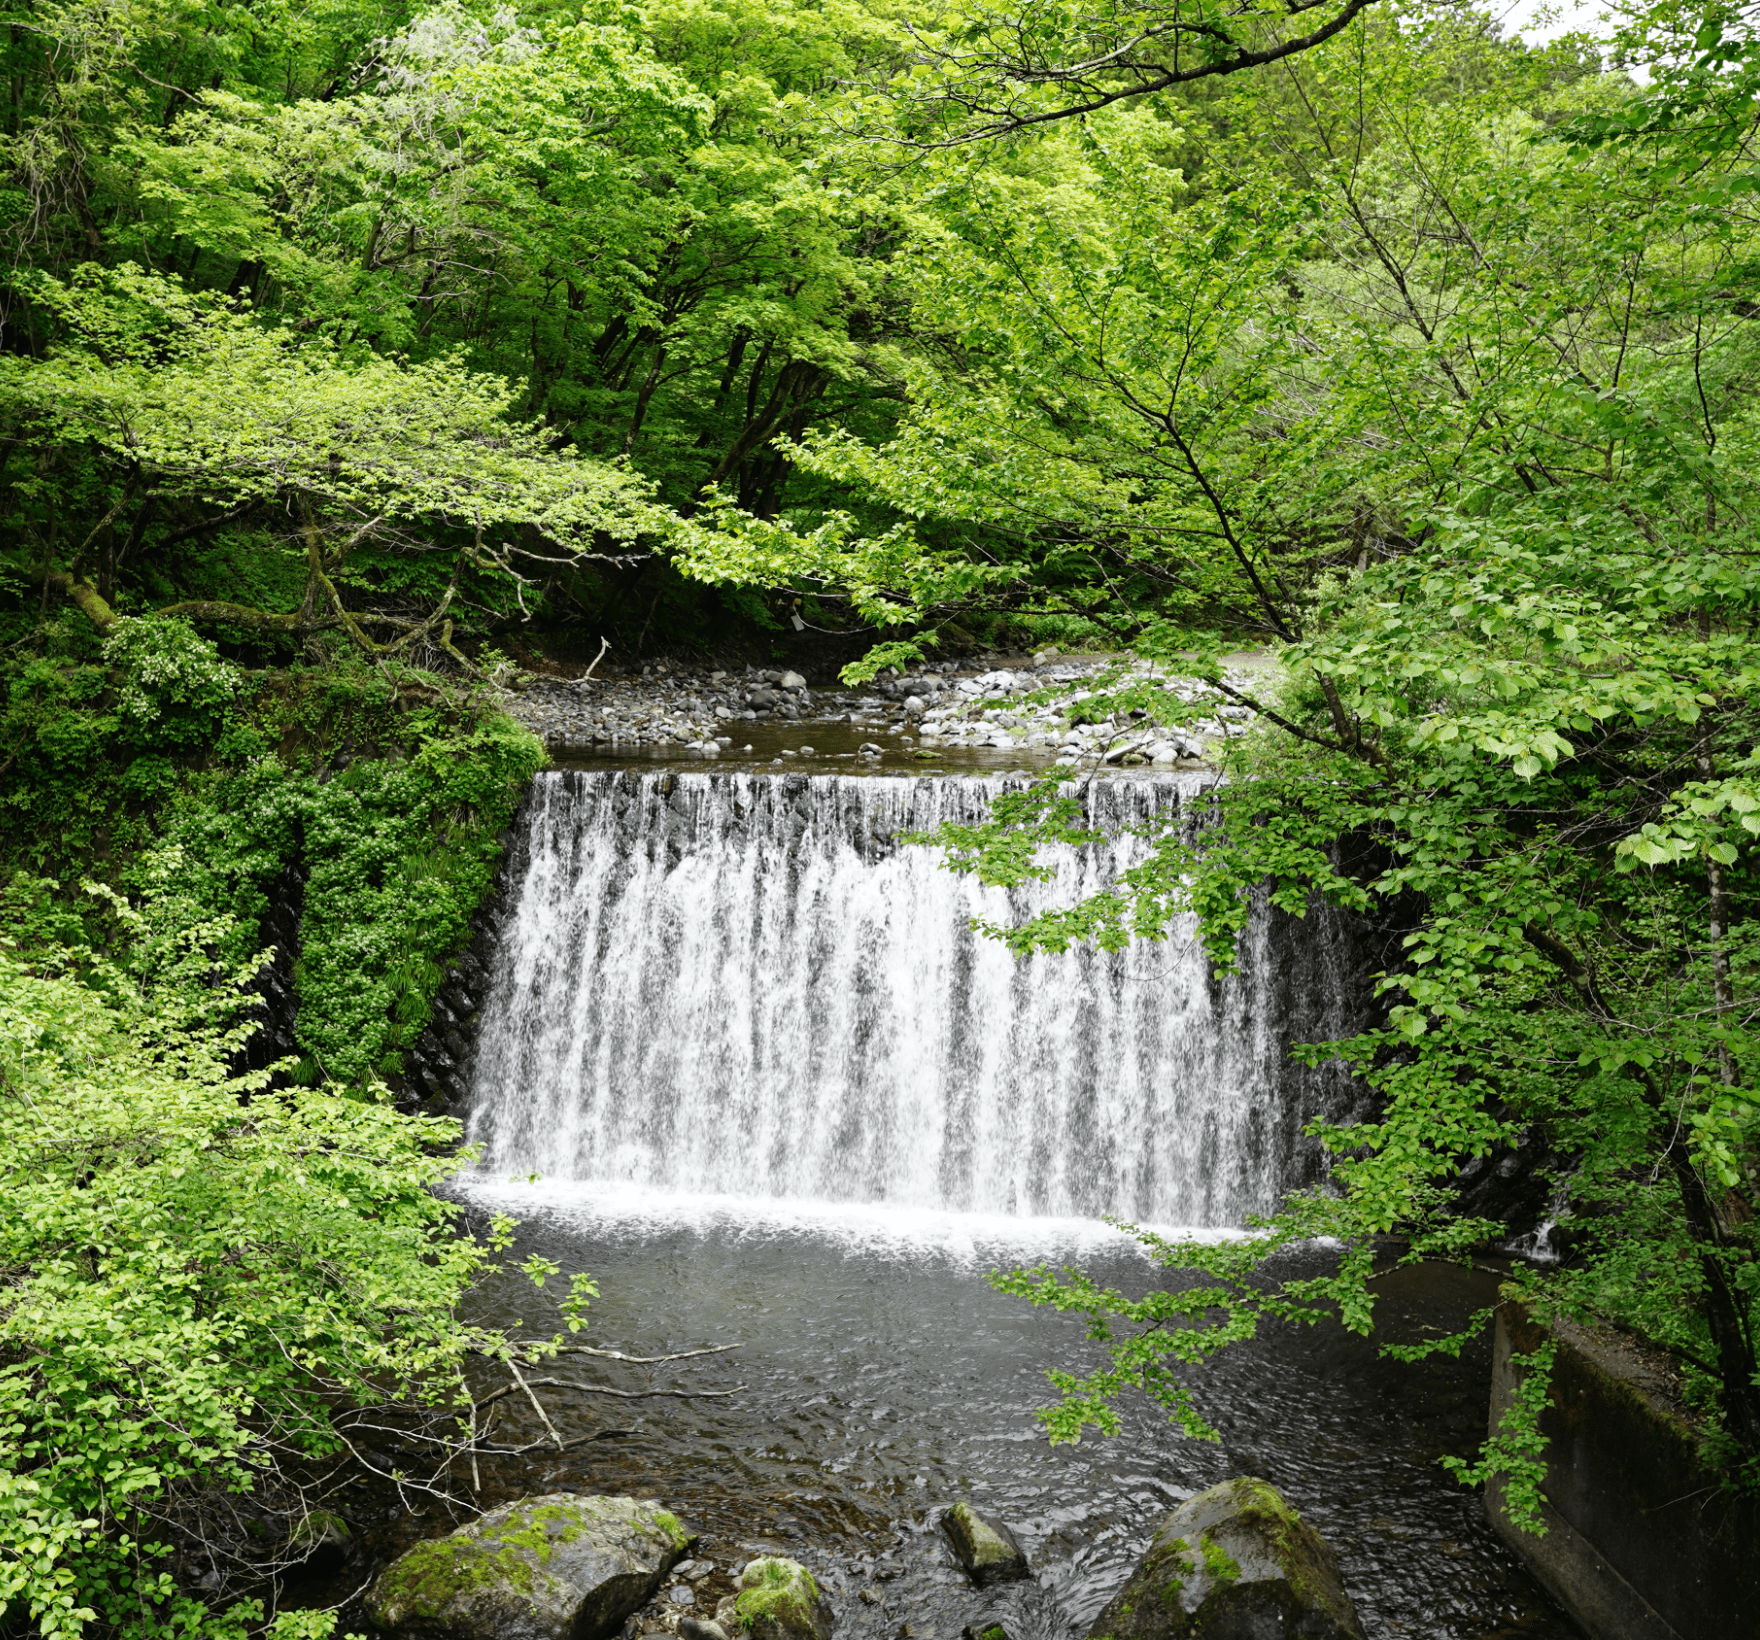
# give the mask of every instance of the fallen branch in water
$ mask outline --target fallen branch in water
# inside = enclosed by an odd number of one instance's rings
[[[655,1399],[716,1399],[734,1396],[748,1388],[744,1384],[721,1390],[694,1391],[651,1387],[638,1391],[551,1377],[529,1377],[520,1370],[561,1355],[578,1355],[646,1368],[725,1353],[741,1347],[736,1344],[715,1345],[650,1357],[631,1356],[619,1350],[547,1340],[510,1340],[511,1354],[506,1356],[484,1349],[470,1351],[483,1359],[498,1360],[506,1366],[514,1382],[480,1395],[468,1392],[467,1436],[462,1444],[454,1440],[441,1469],[460,1456],[469,1454],[473,1490],[481,1491],[479,1455],[513,1456],[546,1447],[562,1453],[593,1440],[635,1433],[627,1430],[609,1430],[565,1440],[535,1391],[547,1389],[626,1400]],[[546,1431],[545,1438],[518,1446],[493,1448],[485,1444],[502,1401],[522,1396],[529,1401]]]
[[[653,1365],[726,1352],[740,1348],[738,1344],[719,1345],[654,1357],[634,1357],[618,1351],[582,1345],[552,1345],[542,1341],[516,1341],[514,1347],[527,1352],[524,1358],[529,1364],[552,1354],[582,1354],[629,1364]]]
[[[662,1390],[628,1391],[552,1378],[522,1380],[518,1383],[477,1398],[474,1404],[480,1408],[505,1397],[542,1387],[560,1388],[580,1393],[605,1395],[623,1399],[666,1398],[694,1399],[727,1397],[741,1392],[748,1387],[744,1385],[721,1391],[696,1391]],[[548,1427],[549,1421],[540,1407],[540,1414]]]

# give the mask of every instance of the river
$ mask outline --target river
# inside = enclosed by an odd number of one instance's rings
[[[480,1504],[543,1490],[605,1490],[661,1497],[705,1536],[695,1605],[655,1607],[629,1633],[711,1606],[732,1567],[760,1551],[793,1554],[822,1577],[844,1633],[947,1640],[992,1613],[1017,1637],[1078,1637],[1124,1579],[1162,1512],[1214,1481],[1246,1472],[1276,1483],[1334,1546],[1368,1637],[1576,1636],[1490,1530],[1478,1494],[1457,1486],[1437,1461],[1484,1438],[1490,1341],[1420,1364],[1400,1364],[1336,1325],[1277,1325],[1185,1375],[1221,1441],[1190,1440],[1140,1397],[1125,1399],[1119,1433],[1052,1448],[1032,1414],[1052,1396],[1046,1369],[1090,1370],[1100,1357],[1079,1322],[996,1292],[986,1274],[1025,1263],[1075,1267],[1134,1296],[1170,1276],[1103,1216],[1223,1237],[1323,1171],[1303,1122],[1363,1113],[1366,1093],[1337,1066],[1292,1066],[1286,1044],[1347,1034],[1367,1016],[1366,974],[1386,955],[1336,917],[1256,912],[1234,977],[1217,979],[1183,922],[1162,942],[1020,960],[973,931],[1101,887],[1151,849],[1155,824],[1202,825],[1202,775],[1119,776],[1082,792],[1088,818],[1117,841],[1053,853],[1051,880],[1005,892],[950,875],[910,834],[979,817],[1009,782],[997,773],[864,775],[810,757],[787,769],[588,766],[541,775],[521,816],[495,917],[493,971],[474,1049],[469,1129],[484,1158],[459,1188],[474,1213],[509,1212],[521,1221],[518,1249],[600,1282],[588,1338],[645,1357],[732,1343],[737,1349],[651,1369],[573,1358],[554,1373],[580,1387],[546,1394],[562,1438],[586,1445],[489,1465]],[[1496,1272],[1426,1264],[1378,1283],[1385,1338],[1409,1341],[1451,1333],[1494,1296]],[[1019,1533],[1038,1577],[991,1599],[968,1588],[935,1522],[958,1496],[998,1513]],[[517,1280],[482,1295],[491,1318],[546,1332],[545,1299]],[[380,1558],[443,1522],[393,1513],[372,1539]],[[535,1416],[506,1400],[499,1438],[541,1439]],[[1291,1256],[1294,1274],[1321,1270],[1336,1253],[1321,1245]],[[628,1401],[595,1390],[733,1391]]]

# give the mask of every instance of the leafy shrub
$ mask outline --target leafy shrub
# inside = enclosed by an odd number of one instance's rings
[[[496,719],[462,731],[422,736],[408,759],[361,759],[331,778],[266,757],[222,781],[168,829],[167,840],[182,849],[204,905],[225,909],[250,928],[267,909],[269,892],[289,865],[305,868],[300,957],[294,974],[299,1003],[297,1030],[306,1077],[359,1085],[369,1076],[394,1074],[401,1054],[425,1024],[447,957],[464,942],[472,915],[489,891],[500,856],[499,837],[543,756],[537,741],[509,720]]]
[[[229,1077],[226,1058],[242,1034],[213,1016],[239,1005],[238,975],[215,987],[208,950],[230,932],[171,905],[158,917],[120,910],[132,937],[128,967],[86,954],[84,980],[0,948],[0,1261],[8,1273],[0,1305],[0,1609],[60,1638],[99,1624],[121,1636],[240,1635],[263,1615],[251,1599],[214,1611],[173,1583],[175,1557],[212,1559],[205,1585],[224,1589],[226,1522],[244,1492],[293,1559],[314,1502],[301,1466],[342,1452],[348,1410],[432,1407],[453,1400],[468,1351],[505,1352],[498,1335],[461,1324],[456,1306],[506,1242],[503,1224],[484,1242],[460,1232],[456,1210],[432,1189],[456,1169],[456,1124],[409,1117],[323,1089],[269,1090],[266,1073]],[[315,1638],[329,1632],[331,1617],[298,1612],[275,1619],[274,1633]]]
[[[199,636],[187,621],[174,617],[119,618],[103,644],[104,660],[114,669],[117,709],[122,721],[139,730],[174,716],[181,716],[189,729],[209,728],[213,717],[222,712],[238,688],[238,669],[219,657],[213,644]]]

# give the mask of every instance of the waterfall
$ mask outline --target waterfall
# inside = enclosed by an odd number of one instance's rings
[[[548,773],[534,782],[510,856],[496,932],[498,956],[478,1026],[469,1129],[489,1174],[635,1183],[676,1192],[868,1202],[1017,1214],[1112,1215],[1150,1224],[1234,1224],[1314,1174],[1314,1146],[1298,1136],[1307,1116],[1340,1113],[1353,1091],[1336,1067],[1310,1071],[1287,1062],[1286,1043],[1352,1031],[1347,938],[1334,918],[1255,915],[1237,976],[1215,980],[1187,922],[1116,955],[1085,950],[1020,959],[972,931],[971,919],[1004,920],[1100,887],[1147,846],[1138,838],[1058,852],[1055,881],[1018,890],[986,889],[940,868],[938,850],[896,842],[899,834],[983,817],[1004,779],[618,771]],[[1086,799],[1093,822],[1108,829],[1178,810],[1202,782],[1192,775],[1095,782]]]

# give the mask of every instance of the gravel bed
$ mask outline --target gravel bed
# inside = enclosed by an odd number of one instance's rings
[[[1176,698],[1203,713],[1175,731],[1137,714],[1117,714],[1099,723],[1075,723],[1071,710],[1096,692],[1084,686],[1108,661],[1040,656],[1028,665],[1002,666],[945,662],[886,674],[864,689],[812,688],[801,674],[783,669],[694,669],[662,662],[637,677],[562,679],[528,675],[502,699],[507,710],[539,734],[554,753],[679,746],[710,756],[742,746],[742,730],[759,722],[845,722],[889,733],[913,732],[925,748],[992,748],[1030,753],[1069,765],[1087,762],[1170,765],[1207,759],[1215,741],[1250,724],[1253,714],[1201,681],[1158,674],[1142,663],[1132,670],[1132,681],[1155,679]],[[1224,674],[1238,688],[1252,681],[1246,674]],[[1027,697],[1053,689],[1058,698],[1035,702]]]

